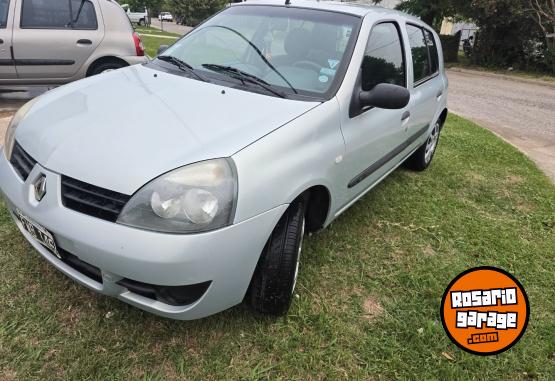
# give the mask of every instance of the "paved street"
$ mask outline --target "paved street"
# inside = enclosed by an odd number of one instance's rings
[[[520,149],[536,162],[541,169],[555,181],[555,82],[544,82],[524,80],[491,74],[465,70],[461,71],[449,70],[448,75],[450,82],[450,94],[449,105],[450,111],[470,119],[494,132]]]

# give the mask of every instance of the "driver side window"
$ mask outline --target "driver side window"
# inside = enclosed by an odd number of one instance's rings
[[[372,31],[368,41],[362,65],[362,91],[371,91],[377,84],[386,83],[406,87],[406,74],[403,50],[400,33],[398,27],[393,22],[386,22],[375,26]]]

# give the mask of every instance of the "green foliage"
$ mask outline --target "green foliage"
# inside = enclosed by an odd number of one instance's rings
[[[174,15],[184,16],[188,24],[194,26],[223,8],[229,1],[223,0],[169,0],[170,9],[176,14]]]

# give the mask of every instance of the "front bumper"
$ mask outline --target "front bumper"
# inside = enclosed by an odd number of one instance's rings
[[[217,231],[192,235],[173,235],[146,231],[105,221],[76,212],[64,207],[61,200],[61,176],[37,164],[28,177],[27,181],[23,182],[0,150],[0,193],[4,198],[12,215],[16,208],[52,233],[58,247],[76,256],[80,260],[101,270],[101,281],[97,281],[59,259],[22,229],[21,223],[14,218],[23,235],[41,255],[62,272],[81,284],[97,292],[114,297],[147,311],[166,317],[183,320],[202,318],[241,303],[247,290],[259,257],[268,238],[287,206],[283,205],[253,218]],[[123,278],[152,285],[169,286],[183,286],[211,282],[207,292],[191,305],[180,306],[171,305],[137,294],[118,284]],[[40,203],[35,202],[32,183],[41,173],[47,177],[46,195]]]

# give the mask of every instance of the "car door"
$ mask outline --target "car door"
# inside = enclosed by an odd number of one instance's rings
[[[5,79],[13,79],[17,77],[16,67],[11,55],[12,37],[12,32],[14,9],[15,0],[0,0],[0,80]]]
[[[408,126],[408,132],[415,134],[428,128],[433,121],[437,111],[439,103],[444,95],[444,89],[445,85],[439,73],[439,60],[436,42],[433,33],[423,27],[411,24],[407,24],[406,28],[407,36],[407,40],[410,47],[412,63],[412,83],[410,87],[411,95],[411,100],[409,106],[409,110],[411,115]]]
[[[354,113],[348,110],[343,117],[341,128],[345,139],[346,149],[343,166],[348,172],[348,198],[354,198],[382,177],[396,164],[394,159],[400,154],[398,148],[402,146],[405,140],[405,133],[403,120],[407,109],[391,110],[375,108],[367,108]],[[359,95],[360,91],[371,91],[377,84],[384,83],[406,86],[405,54],[399,26],[396,21],[378,23],[371,30],[353,97]]]
[[[18,7],[20,11],[16,12],[14,31],[13,45],[17,71],[20,79],[64,79],[74,76],[94,51],[101,41],[104,34],[104,28],[97,0],[18,0]]]

